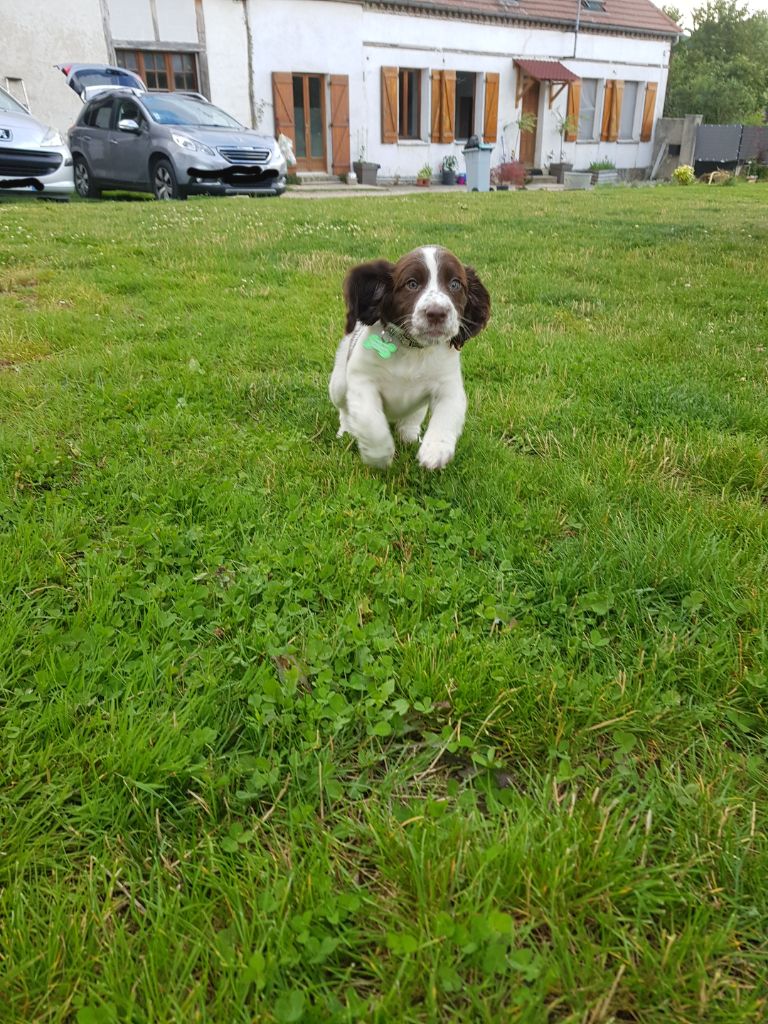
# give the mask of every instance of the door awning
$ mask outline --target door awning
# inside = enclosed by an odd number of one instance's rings
[[[529,77],[538,81],[550,81],[558,83],[567,83],[579,80],[579,76],[557,61],[517,59],[514,63]]]
[[[523,59],[516,59],[515,63],[519,69],[516,100],[518,104],[524,93],[536,82],[550,82],[549,106],[552,107],[553,102],[568,83],[579,81],[580,77],[558,61]]]

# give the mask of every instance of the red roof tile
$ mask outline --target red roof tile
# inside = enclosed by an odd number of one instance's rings
[[[613,32],[620,31],[661,36],[680,35],[680,28],[650,0],[604,0],[605,12],[590,11],[578,6],[578,0],[375,0],[376,4],[406,10],[410,9],[439,14],[450,14],[456,16],[488,16],[511,21],[547,23],[573,29],[578,12],[580,27],[586,30],[604,29]]]

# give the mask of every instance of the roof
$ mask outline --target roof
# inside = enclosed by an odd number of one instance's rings
[[[518,59],[514,62],[530,77],[538,81],[566,82],[579,81],[579,76],[557,61]]]
[[[378,6],[460,17],[479,18],[487,17],[514,22],[529,22],[546,23],[574,30],[578,11],[580,28],[589,31],[602,30],[609,32],[675,37],[681,35],[681,29],[651,0],[604,0],[605,11],[600,12],[577,7],[577,0],[367,0]]]

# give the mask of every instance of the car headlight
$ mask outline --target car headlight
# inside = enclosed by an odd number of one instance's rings
[[[45,135],[41,141],[40,145],[47,147],[58,147],[63,145],[64,143],[61,133],[53,128],[48,128]]]
[[[207,154],[211,156],[216,156],[215,151],[211,148],[204,144],[184,135],[176,133],[171,133],[171,138],[175,144],[182,148],[193,151],[199,151]]]

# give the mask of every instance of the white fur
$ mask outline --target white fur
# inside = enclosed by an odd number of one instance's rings
[[[399,347],[392,357],[385,360],[375,351],[363,348],[363,341],[371,334],[381,334],[384,326],[380,323],[369,326],[358,323],[352,332],[344,336],[338,348],[329,385],[330,398],[340,413],[339,437],[348,432],[356,439],[363,462],[375,468],[387,468],[396,450],[389,423],[394,423],[402,440],[407,443],[419,442],[422,422],[429,408],[431,417],[418,451],[418,462],[429,470],[444,468],[453,458],[456,444],[464,425],[466,401],[461,372],[459,352],[448,345],[447,341],[422,348]],[[430,285],[414,311],[430,301],[443,302],[439,289],[431,287],[436,276],[436,261],[432,255],[435,270]],[[446,337],[450,338],[458,332],[458,320],[456,316],[456,325]],[[455,317],[455,310],[449,298],[445,297]]]
[[[429,334],[430,328],[427,316],[428,311],[438,310],[446,314],[446,322],[437,336],[440,340],[448,340],[457,335],[460,325],[458,314],[453,303],[445,291],[440,288],[438,282],[438,270],[437,251],[434,246],[423,247],[421,251],[429,274],[429,283],[413,309],[412,322],[414,333],[425,335]]]

